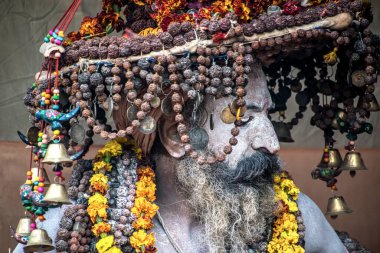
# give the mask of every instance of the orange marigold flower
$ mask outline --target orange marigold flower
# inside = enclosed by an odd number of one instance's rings
[[[148,182],[142,181],[140,181],[136,183],[136,197],[144,197],[148,199],[148,200],[152,202],[155,201],[156,197],[155,194],[156,190],[156,186],[152,181]]]
[[[98,223],[94,225],[93,224],[92,230],[93,234],[97,237],[102,233],[108,233],[111,229],[111,225],[105,222],[100,222]]]
[[[138,169],[138,173],[139,177],[143,177],[144,176],[154,178],[155,176],[155,174],[152,168],[150,167],[141,167]]]
[[[143,230],[141,229],[136,232],[134,232],[130,239],[131,246],[134,247],[137,253],[142,252],[144,251],[142,250],[149,247],[153,247],[153,246],[155,242],[154,234],[152,233],[148,234]]]
[[[134,215],[138,218],[142,216],[143,215],[148,218],[152,219],[156,213],[158,209],[159,209],[157,205],[148,201],[146,198],[142,197],[139,197],[135,199],[135,204],[133,208],[131,210]]]
[[[136,230],[141,229],[149,230],[152,229],[153,225],[152,220],[148,218],[144,217],[141,217],[139,218],[133,222],[133,226]]]

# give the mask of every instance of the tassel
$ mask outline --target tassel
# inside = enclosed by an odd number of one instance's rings
[[[325,63],[328,63],[326,64],[332,65],[336,64],[337,60],[337,54],[336,54],[338,49],[337,48],[336,46],[334,49],[334,50],[327,54],[323,56]]]

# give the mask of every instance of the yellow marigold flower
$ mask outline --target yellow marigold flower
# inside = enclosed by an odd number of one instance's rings
[[[111,229],[111,225],[107,223],[103,222],[100,222],[98,223],[94,225],[93,224],[92,230],[93,234],[97,237],[102,233],[108,233]]]
[[[99,162],[95,162],[93,168],[94,171],[97,172],[101,170],[111,171],[112,167],[112,165],[111,164],[104,161],[97,161]]]
[[[133,222],[133,226],[136,230],[141,229],[149,230],[152,229],[153,225],[152,220],[148,218],[142,217],[139,218]]]
[[[141,167],[138,169],[138,173],[139,177],[142,177],[155,178],[155,174],[152,168],[150,167]]]
[[[158,206],[155,204],[150,202],[143,197],[139,197],[135,199],[135,203],[133,208],[131,210],[134,215],[138,218],[141,217],[142,214],[147,217],[151,219],[153,218],[156,213],[158,209]]]
[[[142,252],[142,248],[148,247],[152,247],[154,245],[155,241],[154,234],[152,233],[148,234],[143,230],[141,229],[136,232],[134,232],[130,239],[131,246],[135,248],[136,252]]]
[[[281,180],[281,177],[280,176],[276,174],[273,178],[273,182],[276,184],[279,184]],[[279,187],[277,185],[274,186],[277,187],[275,186]]]
[[[101,193],[104,194],[106,193],[108,189],[108,184],[107,186],[108,181],[108,177],[101,173],[97,173],[99,174],[95,174],[91,177],[90,182],[92,189]]]
[[[118,247],[114,246],[112,247],[108,250],[104,253],[122,253],[122,252]]]
[[[90,197],[88,201],[89,206],[90,205],[94,203],[99,204],[107,204],[107,198],[104,196],[98,193],[96,193]]]
[[[292,212],[296,212],[298,211],[298,207],[296,203],[297,202],[291,201],[288,202],[289,211]]]
[[[111,236],[107,236],[101,239],[96,243],[96,247],[99,253],[104,253],[109,249],[110,249],[114,242],[114,236],[110,235]]]
[[[105,197],[98,193],[95,193],[94,195],[89,198],[87,211],[89,216],[90,216],[92,222],[94,223],[96,219],[96,217],[98,217],[104,220],[108,219],[107,218],[107,214],[106,209],[108,208],[107,201],[106,197]]]
[[[156,198],[155,193],[156,189],[156,185],[153,183],[148,183],[139,181],[139,182],[136,183],[136,197],[146,197],[149,201],[153,202]]]

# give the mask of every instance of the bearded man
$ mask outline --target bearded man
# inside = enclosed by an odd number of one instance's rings
[[[238,144],[224,162],[200,165],[196,160],[186,156],[177,132],[174,116],[166,116],[160,109],[151,113],[158,122],[156,132],[146,135],[136,132],[133,136],[144,152],[151,155],[156,169],[157,197],[156,203],[161,207],[155,219],[153,231],[155,235],[158,252],[170,253],[189,252],[266,252],[267,244],[271,237],[275,206],[275,193],[273,183],[273,174],[280,171],[281,163],[277,156],[280,147],[272,125],[267,116],[269,110],[273,105],[267,86],[264,72],[259,63],[254,63],[246,90],[247,109],[242,119],[243,124],[240,128],[240,134],[236,136]],[[297,201],[305,229],[300,232],[300,242],[305,242],[305,252],[341,253],[347,251],[332,228],[314,202],[301,192]],[[214,101],[205,99],[202,105],[207,112],[215,114],[214,118],[208,117],[203,127],[208,136],[208,142],[201,139],[206,145],[199,152],[204,155],[221,149],[231,129],[219,116],[226,106],[232,102],[233,97],[223,97]],[[54,239],[65,208],[48,210],[43,226]],[[125,127],[125,115],[121,112],[113,114],[117,128]],[[14,252],[23,252],[20,244]],[[210,120],[214,121],[214,127],[210,129]]]

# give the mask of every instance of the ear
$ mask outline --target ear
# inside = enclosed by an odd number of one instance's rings
[[[172,157],[176,158],[180,158],[184,156],[185,155],[185,151],[183,146],[179,138],[177,131],[177,124],[174,119],[174,117],[169,117],[163,116],[160,121],[158,125],[158,132],[160,139],[161,142],[167,151]]]

